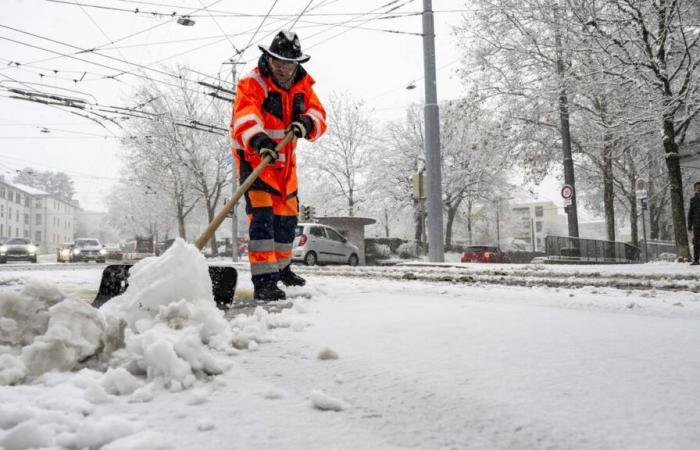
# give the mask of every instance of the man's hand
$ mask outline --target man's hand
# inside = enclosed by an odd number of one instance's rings
[[[251,140],[251,144],[257,151],[257,152],[263,159],[267,156],[271,157],[271,162],[276,161],[279,157],[279,153],[276,149],[276,142],[265,134],[261,133],[255,136]]]
[[[297,138],[306,138],[313,127],[313,123],[309,117],[305,116],[297,116],[287,128],[287,132],[292,131]]]
[[[270,148],[266,146],[260,148],[259,152],[260,156],[264,159],[265,157],[269,156],[272,162],[276,161],[279,157],[279,153],[274,147]]]

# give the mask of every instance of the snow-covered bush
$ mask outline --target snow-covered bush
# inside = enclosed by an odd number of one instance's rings
[[[397,252],[400,258],[407,259],[417,258],[416,248],[415,243],[409,243],[411,242],[402,244],[398,247]]]

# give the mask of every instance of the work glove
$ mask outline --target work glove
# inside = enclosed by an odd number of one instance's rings
[[[268,155],[273,163],[275,161],[279,158],[279,153],[276,149],[276,142],[267,135],[263,133],[259,133],[251,139],[251,145],[263,159]]]
[[[306,138],[313,127],[313,123],[311,119],[307,116],[300,115],[296,117],[287,128],[286,132],[292,131],[297,138]]]

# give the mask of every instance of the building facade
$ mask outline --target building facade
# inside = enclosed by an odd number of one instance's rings
[[[10,183],[0,178],[0,239],[19,237],[30,239],[38,247],[40,253],[53,253],[63,242],[71,242],[74,236],[75,220],[75,206],[69,202],[35,188],[19,184]]]
[[[557,205],[551,201],[544,201],[540,202],[536,202],[515,204],[511,205],[514,222],[514,238],[528,243],[532,251],[545,251],[545,237],[548,235],[568,235],[567,226],[567,215],[559,214]]]

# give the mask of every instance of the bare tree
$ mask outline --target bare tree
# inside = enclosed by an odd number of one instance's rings
[[[616,63],[606,68],[606,74],[631,85],[645,94],[648,101],[647,108],[660,126],[662,138],[659,148],[664,152],[669,186],[674,232],[679,257],[689,258],[689,251],[684,210],[682,175],[678,157],[679,145],[683,143],[690,124],[700,110],[698,95],[700,87],[700,35],[696,33],[697,25],[691,20],[697,20],[699,14],[693,0],[612,0],[605,2],[596,2],[592,0],[579,0],[573,5],[578,18],[598,44],[598,50],[608,55]]]
[[[229,151],[226,129],[221,126],[231,120],[228,116],[229,105],[202,94],[183,76],[176,87],[166,90],[151,82],[142,85],[136,93],[136,100],[146,105],[143,110],[151,113],[149,118],[132,120],[130,130],[137,138],[125,144],[127,165],[137,179],[145,183],[157,184],[169,193],[177,217],[179,234],[184,238],[186,234],[185,219],[192,211],[198,201],[202,201],[209,223],[214,218],[217,206],[222,199],[224,190],[230,182],[227,160]],[[214,234],[210,242],[212,253],[217,254],[216,238]],[[181,74],[186,69],[178,66],[178,70]]]
[[[354,98],[346,94],[336,93],[332,93],[327,104],[328,116],[328,132],[312,149],[305,153],[305,164],[308,169],[331,181],[330,192],[344,199],[349,216],[354,216],[360,199],[360,187],[366,175],[371,148],[375,145],[372,120],[368,115],[368,109],[362,100]]]

